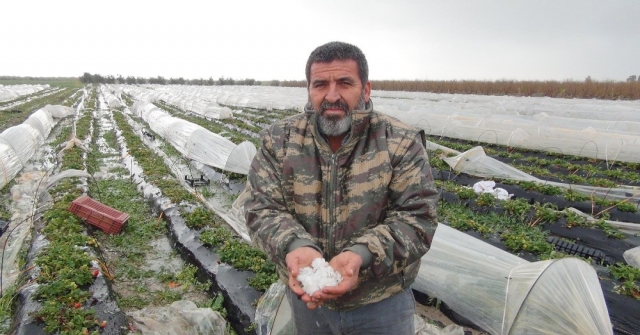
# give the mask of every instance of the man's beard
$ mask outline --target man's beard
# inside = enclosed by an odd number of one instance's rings
[[[320,132],[326,136],[341,136],[350,131],[353,110],[349,110],[348,105],[343,100],[339,100],[334,103],[331,103],[326,100],[320,105],[319,110],[318,125]],[[345,112],[345,116],[337,116],[335,115],[325,116],[324,113],[327,109],[341,109]],[[361,110],[365,109],[366,105],[364,97],[364,91],[363,89],[355,110]]]

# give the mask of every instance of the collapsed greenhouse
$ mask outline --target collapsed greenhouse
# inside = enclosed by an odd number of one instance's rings
[[[492,334],[614,334],[610,315],[595,268],[585,261],[573,258],[538,261],[529,261],[497,248],[441,222],[434,238],[431,250],[423,257],[421,271],[412,289],[440,300],[475,326]],[[611,101],[590,101],[541,98],[489,97],[463,95],[373,91],[372,98],[376,109],[422,128],[434,138],[442,137],[468,140],[478,145],[492,145],[560,153],[603,160],[612,166],[625,162],[637,163],[640,150],[640,107],[637,102]],[[226,137],[168,113],[153,102],[161,102],[205,119],[222,121],[234,118],[234,110],[249,109],[269,111],[275,109],[299,109],[306,101],[306,90],[293,88],[236,86],[218,87],[104,85],[99,89],[106,105],[143,119],[147,126],[136,129],[143,138],[147,128],[175,148],[183,157],[203,165],[233,173],[246,174],[257,149],[249,140],[236,144]],[[454,174],[464,174],[486,179],[525,181],[573,190],[585,195],[602,197],[637,204],[640,191],[637,186],[621,185],[602,187],[544,180],[488,156],[481,146],[463,152],[435,143],[428,143],[430,153],[438,150],[448,154],[443,159]],[[49,106],[36,112],[21,125],[7,129],[0,136],[0,154],[5,168],[4,185],[12,180],[30,158],[30,153],[46,139],[56,119],[75,114],[75,110],[56,106]],[[288,334],[289,314],[281,285],[274,284],[255,309],[256,332],[260,334]],[[231,207],[215,207],[216,211],[246,242],[250,242],[244,221],[242,203],[246,194],[241,193]],[[638,224],[606,220],[631,234],[637,234]],[[135,101],[132,105],[123,101],[123,95]],[[638,257],[629,256],[630,264]],[[79,144],[69,140],[67,146]]]

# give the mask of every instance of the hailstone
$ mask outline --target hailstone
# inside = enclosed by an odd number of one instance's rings
[[[342,280],[341,274],[333,269],[324,258],[317,258],[312,262],[311,267],[307,267],[300,269],[297,279],[302,285],[304,292],[310,295],[323,288],[338,285]]]

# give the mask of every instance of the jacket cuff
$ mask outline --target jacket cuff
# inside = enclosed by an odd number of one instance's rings
[[[321,254],[323,254],[322,250],[314,244],[311,240],[307,239],[294,239],[289,245],[287,248],[287,253],[288,253],[298,248],[303,247],[310,247],[316,250]]]
[[[350,247],[344,249],[341,251],[350,251],[355,253],[361,256],[362,260],[362,262],[361,269],[365,269],[369,268],[372,262],[374,254],[369,250],[367,246],[363,244],[357,244]]]

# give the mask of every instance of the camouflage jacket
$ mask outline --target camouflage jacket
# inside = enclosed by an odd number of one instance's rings
[[[373,111],[371,102],[366,109],[352,112],[352,124],[349,138],[335,154],[316,126],[317,112],[309,110],[276,123],[262,132],[262,145],[252,163],[247,182],[247,190],[250,194],[245,204],[247,224],[252,241],[276,263],[280,277],[286,285],[288,276],[284,259],[288,252],[299,246],[313,246],[320,250],[327,261],[342,251],[350,250],[362,255],[363,261],[357,287],[337,300],[325,302],[325,306],[333,309],[346,310],[379,301],[403,290],[412,284],[418,272],[421,257],[427,252],[436,227],[437,194],[424,145],[425,141],[424,133],[393,118]]]

